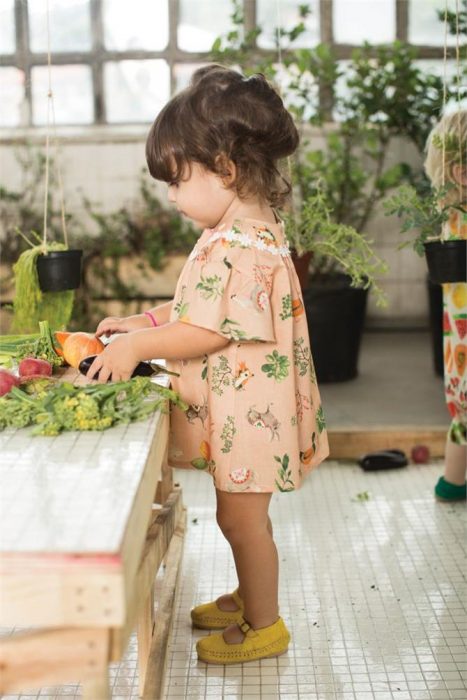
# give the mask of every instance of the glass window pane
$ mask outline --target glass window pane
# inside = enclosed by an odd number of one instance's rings
[[[131,122],[152,122],[160,110],[168,100],[170,96],[170,79],[169,66],[165,60],[130,60],[114,62],[107,62],[104,66],[104,83],[106,99],[107,121],[112,123]]]
[[[91,48],[90,0],[49,0],[50,16],[50,36],[51,52],[89,51]],[[47,3],[43,0],[28,0],[30,43],[32,52],[47,52]]]
[[[274,48],[276,44],[277,28],[280,27],[287,30],[291,29],[301,21],[298,9],[300,5],[306,4],[297,0],[277,0],[273,2],[269,0],[257,0],[257,23],[263,31],[258,38],[258,45],[263,48]],[[320,37],[319,12],[319,0],[312,0],[306,3],[310,8],[311,12],[304,21],[306,29],[292,44],[293,47],[308,47],[316,45],[319,41]]]
[[[437,10],[441,10],[444,18],[444,13],[446,4],[446,0],[410,0],[409,5],[409,24],[408,39],[410,43],[425,45],[435,45],[444,46],[445,40],[445,33],[444,20],[438,18]],[[454,12],[456,8],[456,0],[447,0],[447,7],[448,11]],[[448,28],[447,45],[455,45],[456,41],[455,36],[449,34],[449,26]],[[460,37],[460,44],[462,44],[462,37]],[[461,4],[459,1],[459,9],[461,9]]]
[[[396,15],[395,0],[333,0],[333,26],[334,38],[337,43],[343,43],[358,45],[366,41],[375,44],[385,43],[395,40],[395,25]]]
[[[197,63],[182,63],[174,65],[175,88],[175,92],[177,93],[187,87],[194,72],[199,68],[208,64],[199,62]]]
[[[24,73],[18,69],[13,67],[0,68],[1,99],[0,102],[1,106],[0,111],[0,127],[6,127],[21,126],[21,108],[23,104],[24,96]]]
[[[0,0],[0,54],[10,54],[15,52],[15,32],[14,9],[14,0]]]
[[[61,66],[52,66],[52,77],[51,77],[56,124],[88,124],[94,121],[92,86],[92,76],[90,67],[83,65],[65,65]],[[37,125],[43,125],[47,123],[48,95],[48,71],[47,66],[37,66],[32,69],[32,89],[33,123]]]
[[[123,51],[136,49],[151,50],[155,51],[164,49],[168,42],[168,0],[132,0],[128,2],[120,0],[104,0],[103,11],[104,33],[104,39],[106,47],[112,50]]]
[[[199,51],[209,51],[215,39],[230,30],[232,23],[230,17],[232,10],[232,0],[195,0],[180,0],[179,9],[179,22],[177,30],[177,37],[178,45],[182,50],[194,52]]]
[[[435,59],[421,59],[414,61],[414,64],[424,72],[428,74],[439,76],[444,80],[444,76],[446,75],[446,79],[449,85],[452,85],[454,78],[454,84],[457,84],[457,68],[456,61],[452,60],[446,60],[446,72],[444,69],[444,61]],[[444,111],[449,112],[455,111],[459,108],[459,104],[456,97],[448,101]],[[463,110],[467,108],[467,101],[465,98],[460,100],[460,106]],[[461,66],[460,82],[462,87],[465,80],[462,75],[462,68]]]

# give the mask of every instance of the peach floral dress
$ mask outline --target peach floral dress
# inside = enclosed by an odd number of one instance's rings
[[[212,330],[229,339],[230,343],[220,351],[194,359],[168,362],[168,368],[181,374],[171,383],[189,405],[187,413],[172,406],[169,446],[170,466],[195,468],[211,474],[216,489],[233,492],[287,492],[298,488],[306,474],[328,456],[329,450],[324,418],[310,348],[307,323],[300,286],[293,266],[282,223],[268,224],[252,219],[237,219],[230,224],[204,231],[183,268],[176,288],[170,321],[175,320]]]

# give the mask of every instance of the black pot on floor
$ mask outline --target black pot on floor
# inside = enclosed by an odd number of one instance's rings
[[[443,376],[444,372],[443,345],[443,308],[442,285],[433,283],[429,277],[427,280],[427,286],[429,301],[429,313],[431,337],[432,341],[433,362],[435,374],[439,376]]]
[[[434,283],[442,284],[444,283],[467,282],[467,240],[461,239],[444,241],[433,241],[424,244],[425,253],[428,267],[428,272],[430,280]]]
[[[81,281],[81,268],[82,250],[66,250],[62,251],[53,251],[49,252],[45,255],[39,255],[37,259],[37,269],[40,288],[44,292],[64,291],[79,288]]]
[[[349,381],[358,375],[358,360],[365,317],[368,289],[350,287],[350,277],[339,273],[322,282],[313,282],[303,293],[312,351],[318,382],[324,383]]]

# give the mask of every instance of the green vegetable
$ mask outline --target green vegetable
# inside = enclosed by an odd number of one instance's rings
[[[28,241],[32,247],[22,253],[13,267],[15,279],[15,296],[13,304],[14,312],[12,327],[15,332],[28,332],[36,328],[39,321],[45,319],[56,329],[65,329],[71,317],[74,298],[74,290],[55,292],[42,292],[39,285],[37,269],[37,257],[45,252],[43,245],[33,245]],[[47,251],[58,251],[68,249],[64,244],[53,242],[47,245]]]
[[[106,384],[96,384],[80,387],[64,382],[56,385],[47,390],[32,396],[17,388],[12,389],[7,396],[0,398],[0,429],[7,427],[23,427],[34,424],[33,435],[53,436],[67,430],[103,430],[118,424],[141,420],[157,410],[167,412],[167,399],[186,412],[188,405],[182,401],[178,393],[154,383],[147,377],[136,377],[130,380]]]
[[[0,336],[0,356],[14,358],[18,361],[26,357],[33,357],[46,360],[54,366],[61,366],[65,361],[55,352],[53,335],[49,325],[48,321],[39,321],[39,333],[14,336]]]

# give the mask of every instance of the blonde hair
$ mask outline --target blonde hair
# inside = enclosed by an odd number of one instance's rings
[[[461,200],[465,199],[466,189],[453,180],[452,169],[453,164],[461,164],[465,168],[467,164],[467,155],[466,151],[467,141],[467,110],[459,110],[449,114],[445,114],[432,130],[428,138],[426,146],[426,159],[424,165],[426,173],[435,188],[442,187],[444,183],[452,183],[459,186],[458,194]]]

